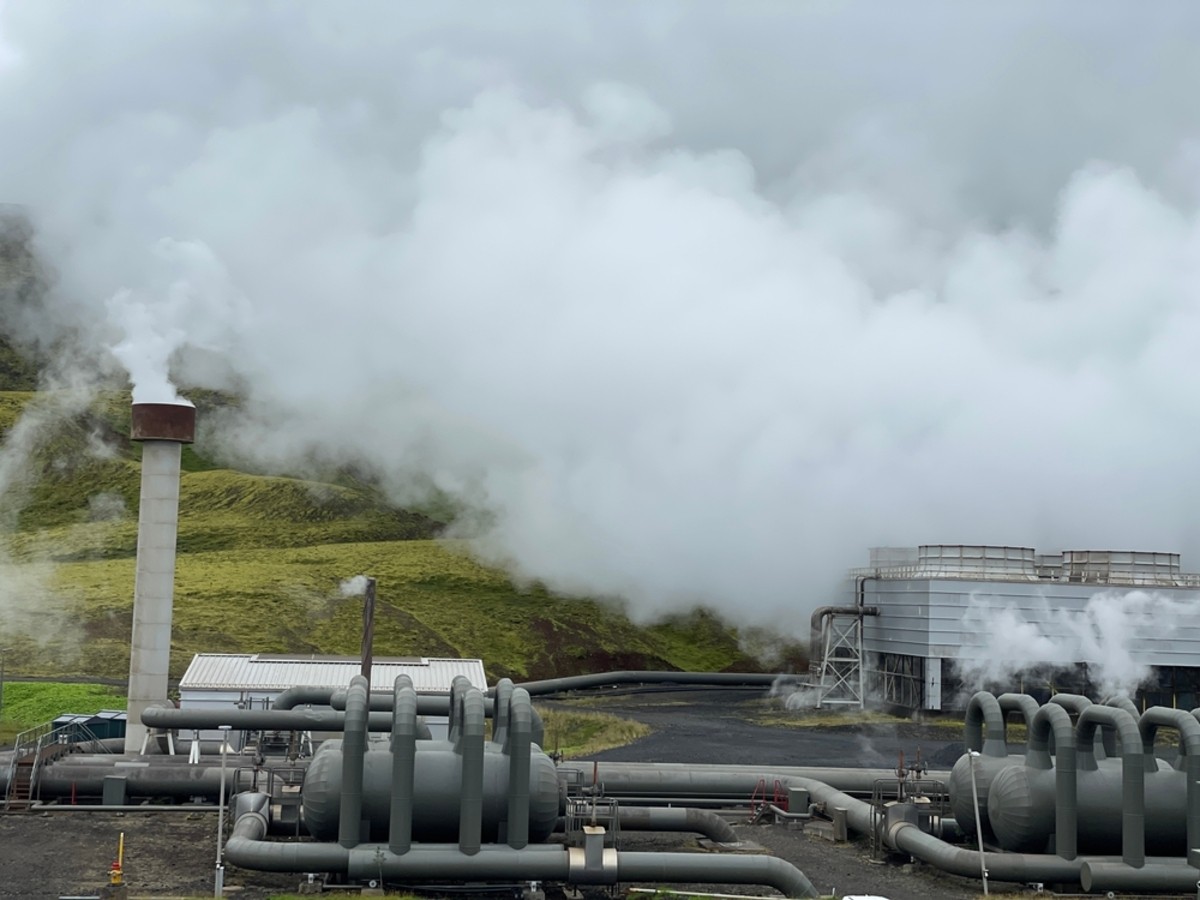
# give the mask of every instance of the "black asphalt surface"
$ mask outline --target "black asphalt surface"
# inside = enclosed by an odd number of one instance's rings
[[[650,735],[624,747],[591,755],[599,761],[627,762],[894,768],[898,763],[901,752],[910,766],[918,751],[931,769],[948,769],[962,753],[962,739],[947,739],[945,728],[932,729],[916,723],[892,724],[853,724],[854,713],[845,713],[846,725],[807,727],[803,711],[792,714],[757,690],[673,691],[613,692],[542,700],[545,705],[601,711],[642,722],[654,729]],[[779,724],[764,725],[756,721],[766,715]],[[786,724],[790,715],[794,716],[795,725]]]

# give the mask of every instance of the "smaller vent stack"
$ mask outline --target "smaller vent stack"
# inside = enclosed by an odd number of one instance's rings
[[[133,403],[131,438],[143,444],[139,523],[127,709],[126,753],[141,752],[147,730],[142,723],[142,713],[147,707],[167,703],[182,445],[194,441],[196,411],[192,404],[183,401],[171,403]]]

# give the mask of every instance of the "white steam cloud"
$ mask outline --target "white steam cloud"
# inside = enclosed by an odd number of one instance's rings
[[[357,575],[341,581],[339,587],[340,592],[343,597],[350,597],[365,596],[369,582],[368,576],[362,575]]]
[[[1010,685],[1022,674],[1061,667],[1064,660],[1087,663],[1088,676],[1100,695],[1132,696],[1150,676],[1152,663],[1161,659],[1163,641],[1180,640],[1191,643],[1200,632],[1200,609],[1194,596],[1182,598],[1154,592],[1109,590],[1092,596],[1080,611],[1049,606],[1044,600],[1027,614],[993,602],[983,596],[972,596],[962,622],[965,642],[955,666],[967,689],[999,684]]]
[[[402,503],[435,486],[483,513],[473,525],[479,554],[560,591],[625,596],[645,615],[704,602],[746,623],[802,627],[866,547],[936,541],[1167,549],[1200,558],[1193,470],[1200,430],[1200,159],[1193,89],[1200,81],[1200,6],[1166,3],[1146,11],[1109,5],[827,4],[537,4],[108,3],[95,7],[43,2],[0,6],[0,198],[28,208],[57,279],[37,318],[44,343],[71,327],[128,368],[141,399],[173,399],[175,384],[238,388],[248,396],[244,416],[220,424],[221,452],[283,467],[315,458],[372,465]]]

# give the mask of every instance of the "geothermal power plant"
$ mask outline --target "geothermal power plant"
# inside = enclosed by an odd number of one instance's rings
[[[1138,660],[1154,672],[1153,685],[1137,698],[1089,696],[1088,659],[1063,658],[1020,690],[968,691],[955,682],[955,664],[987,645],[967,614],[981,607],[1009,609],[1050,636],[1099,592],[1139,590],[1184,598],[1197,586],[1174,554],[1073,551],[1040,554],[1029,548],[939,545],[873,551],[870,567],[852,573],[844,598],[813,612],[811,670],[803,675],[615,671],[535,683],[486,685],[480,660],[366,660],[202,654],[184,676],[179,707],[167,700],[181,446],[195,438],[195,408],[179,403],[134,405],[132,436],[144,449],[126,735],[116,743],[48,729],[22,735],[0,762],[5,810],[44,813],[68,804],[99,810],[218,808],[230,827],[218,837],[215,879],[220,896],[225,868],[292,874],[311,890],[436,887],[541,894],[548,887],[615,890],[620,885],[748,885],[794,898],[829,895],[831,878],[747,846],[737,822],[868,842],[878,857],[899,859],[988,885],[1030,885],[1068,892],[1194,893],[1200,878],[1200,712],[1189,682],[1200,661],[1186,628],[1137,645]],[[545,729],[533,698],[606,685],[777,688],[782,680],[813,705],[963,712],[962,754],[944,766],[857,767],[849,747],[844,768],[803,765],[564,761],[547,753]],[[628,849],[623,837],[643,830],[699,835],[709,853]]]

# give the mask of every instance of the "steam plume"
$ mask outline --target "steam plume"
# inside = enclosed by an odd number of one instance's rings
[[[479,554],[560,591],[626,596],[644,614],[706,602],[748,623],[803,623],[867,546],[946,542],[1171,549],[1200,559],[1195,525],[1200,323],[1200,162],[1191,93],[1200,79],[1200,8],[1022,4],[789,5],[506,4],[503,10],[451,4],[108,3],[95,7],[44,2],[0,5],[0,197],[25,206],[58,277],[31,330],[43,338],[79,328],[96,359],[117,357],[143,399],[173,398],[175,383],[243,389],[247,411],[213,438],[224,455],[287,468],[315,456],[372,465],[401,503],[437,487],[483,513],[472,529]]]

